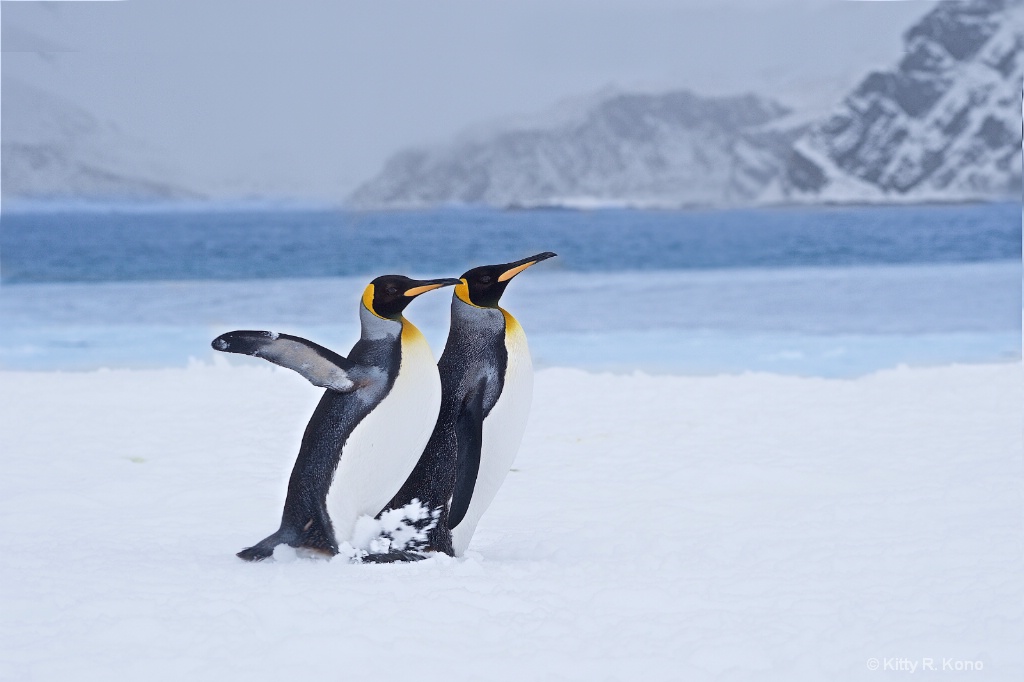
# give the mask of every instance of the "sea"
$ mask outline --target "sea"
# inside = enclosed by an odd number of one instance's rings
[[[507,262],[547,250],[559,255],[521,274],[509,287],[501,302],[525,327],[537,367],[566,366],[592,371],[698,374],[769,372],[802,376],[851,377],[900,366],[1021,361],[1021,205],[1015,202],[947,205],[806,207],[739,210],[503,210],[462,207],[420,211],[358,212],[325,207],[242,205],[134,206],[34,205],[0,211],[0,369],[11,371],[84,371],[187,366],[191,363],[259,363],[213,352],[209,340],[231,329],[266,329],[302,335],[344,354],[358,336],[357,308],[364,285],[376,275],[394,273],[420,277],[456,276],[476,265]],[[449,293],[423,295],[406,312],[440,354],[447,332]]]

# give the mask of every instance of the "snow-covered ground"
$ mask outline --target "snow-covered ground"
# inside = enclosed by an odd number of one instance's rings
[[[319,393],[298,376],[251,361],[247,366],[196,364],[186,368],[81,372],[0,372],[0,538],[0,678],[7,680],[657,680],[898,680],[933,659],[936,679],[1011,680],[1024,671],[1022,608],[1022,380],[1020,363],[887,370],[848,380],[753,374],[701,377],[600,374],[556,368],[539,371],[532,417],[518,461],[463,560],[441,557],[410,565],[353,565],[334,560],[246,565],[232,554],[276,528],[292,457]],[[944,662],[983,668],[970,673],[941,670]]]

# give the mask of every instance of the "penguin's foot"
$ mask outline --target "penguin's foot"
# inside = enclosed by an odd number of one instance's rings
[[[360,558],[361,563],[385,563],[408,562],[419,561],[428,558],[426,555],[416,552],[401,550],[391,550],[384,553],[368,554]]]
[[[293,556],[306,558],[329,559],[338,553],[329,525],[325,529],[322,525],[318,525],[311,519],[301,531],[285,524],[278,531],[267,537],[255,545],[244,549],[236,554],[241,559],[254,562],[263,561],[275,555],[275,548],[281,545],[286,545],[295,549]]]
[[[279,530],[252,546],[244,549],[237,553],[236,556],[243,560],[253,562],[263,561],[273,556],[275,548],[281,544],[291,544],[289,535],[284,531],[280,529]]]
[[[271,557],[273,554],[273,547],[268,548],[260,544],[246,548],[236,553],[236,556],[243,560],[253,562],[259,562]]]
[[[329,560],[338,553],[329,550],[317,547],[297,547],[295,550],[297,557],[306,559]]]
[[[261,544],[252,547],[246,548],[236,554],[240,558],[246,561],[255,562],[260,562],[272,557],[276,560],[280,560],[278,556],[279,550],[275,552],[275,547],[267,547]],[[292,555],[292,559],[297,558],[326,560],[330,560],[336,554],[323,548],[311,547],[295,547]],[[283,544],[277,546],[285,548],[289,546]]]

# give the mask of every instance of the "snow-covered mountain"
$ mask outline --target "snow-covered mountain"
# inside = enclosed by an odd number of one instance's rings
[[[200,194],[184,187],[176,178],[176,173],[160,164],[158,154],[143,144],[124,135],[114,126],[104,122],[72,103],[13,78],[5,78],[3,82],[0,164],[3,198],[66,199],[167,200],[199,198]]]
[[[449,203],[483,204],[501,206],[574,205],[623,205],[664,206],[749,203],[782,171],[790,145],[803,128],[783,125],[791,111],[779,103],[753,95],[705,98],[684,90],[660,94],[610,93],[584,103],[574,111],[561,110],[545,119],[521,122],[491,133],[466,135],[448,147],[404,151],[391,158],[378,176],[354,190],[349,204],[358,207],[411,207]]]
[[[813,126],[795,145],[777,194],[766,193],[765,198],[813,201],[970,199],[1021,196],[1021,91],[1024,69],[1024,3],[1020,0],[964,0],[939,4],[904,34],[906,54],[894,70],[870,73],[829,118]]]
[[[916,201],[1001,198],[1021,195],[1021,96],[1024,41],[1024,0],[951,0],[938,5],[905,33],[906,54],[892,70],[871,73],[824,120],[788,110],[785,106],[756,95],[708,99],[683,90],[664,94],[615,93],[593,98],[569,116],[564,112],[482,134],[467,135],[444,147],[403,151],[390,159],[380,173],[353,192],[349,204],[359,207],[411,207],[449,203],[468,203],[500,206],[575,205],[728,205],[836,201]]]

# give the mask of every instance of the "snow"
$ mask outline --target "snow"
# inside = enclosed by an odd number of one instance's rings
[[[786,187],[787,180],[776,178],[759,200],[767,202],[789,199],[796,202],[901,203],[966,200],[1019,195],[1021,166],[1019,152],[1021,77],[1020,47],[1024,44],[1024,4],[1019,2],[962,4],[942,2],[905,34],[907,55],[893,70],[873,73],[869,78],[885,75],[903,84],[904,94],[932,89],[941,94],[922,111],[910,111],[895,92],[868,87],[868,78],[835,108],[831,119],[823,119],[792,145],[797,154],[820,169],[829,180],[824,188]],[[973,56],[954,56],[943,43],[940,35],[970,37],[979,21],[996,23],[994,32]],[[1001,127],[1005,140],[987,139],[983,132],[985,125]],[[928,55],[925,66],[919,58],[923,52]]]
[[[363,516],[357,520],[351,540],[347,543],[351,549],[351,556],[364,556],[368,553],[385,554],[392,550],[400,551],[404,550],[417,551],[426,544],[428,531],[433,528],[437,521],[438,512],[431,513],[418,499],[414,500],[402,508],[385,510],[378,518]]]
[[[559,368],[538,371],[533,411],[520,455],[462,561],[441,556],[410,565],[358,565],[285,556],[252,566],[232,556],[277,523],[294,452],[319,393],[295,374],[251,361],[245,366],[193,364],[187,368],[80,372],[0,372],[0,442],[6,467],[0,481],[0,604],[0,680],[346,679],[409,680],[872,680],[892,677],[868,669],[870,658],[982,661],[977,679],[1013,679],[1024,666],[1022,649],[1022,462],[1021,367],[1018,363],[890,369],[847,381],[756,373],[702,377],[602,374]]]

